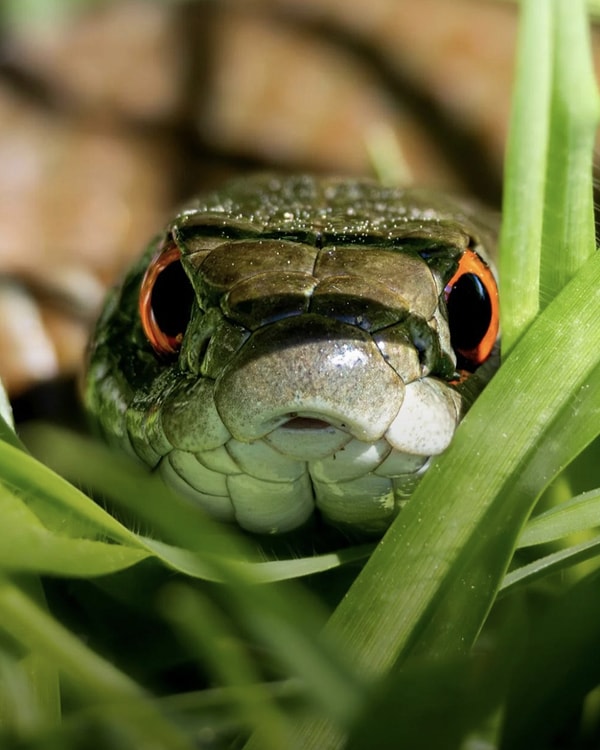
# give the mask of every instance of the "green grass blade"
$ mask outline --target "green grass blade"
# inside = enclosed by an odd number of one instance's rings
[[[26,451],[25,447],[15,432],[12,422],[12,412],[9,407],[8,402],[4,403],[5,394],[3,388],[0,383],[0,440],[4,441],[21,450]]]
[[[580,452],[592,442],[597,433],[600,416],[600,366],[594,368],[581,386],[579,394],[574,395],[571,408],[563,411],[553,422],[551,433],[539,443],[531,461],[520,473],[520,484],[526,488],[536,481],[536,477],[550,476],[554,467],[562,467],[568,463],[565,448],[573,455]],[[557,571],[574,565],[597,555],[595,541],[591,540],[553,553],[509,573],[504,580],[502,587],[503,593]],[[593,509],[587,505],[586,498],[590,496],[590,505],[593,493],[587,493],[581,497],[581,504],[565,501],[546,513],[539,516],[539,528],[537,518],[530,521],[533,530],[530,541],[541,540],[545,535],[547,539],[569,529],[589,532],[595,525],[596,519]],[[519,538],[518,547],[522,546],[521,539],[528,537],[527,525]]]
[[[84,494],[37,460],[7,442],[0,441],[0,476],[5,484],[15,488],[27,498],[42,498],[50,504],[57,505],[59,515],[68,509],[69,515],[74,516],[82,522],[116,541],[135,542],[135,536],[111,516],[94,503]]]
[[[47,731],[59,726],[61,718],[61,702],[58,670],[42,652],[33,651],[17,656],[13,653],[6,653],[0,648],[0,727],[5,731],[10,731],[17,735],[30,736],[40,731]],[[46,600],[41,584],[35,576],[22,579],[21,591],[33,600],[41,610],[46,611]]]
[[[22,500],[0,484],[0,514],[2,521],[0,528],[0,568],[6,572],[22,572],[83,577],[107,574],[130,566],[149,556],[149,552],[141,549],[118,544],[113,544],[85,539],[74,539],[56,534],[46,529],[37,517]]]
[[[513,570],[505,576],[500,591],[503,595],[523,587],[552,574],[562,571],[577,564],[596,557],[600,554],[600,537],[595,538],[559,550]]]
[[[13,460],[11,482],[30,501],[26,503],[3,486],[0,490],[0,506],[4,520],[0,533],[0,567],[12,572],[32,572],[79,577],[102,575],[129,567],[150,556],[172,569],[185,575],[211,581],[223,581],[219,566],[211,556],[211,549],[230,562],[237,561],[238,573],[257,582],[274,582],[327,571],[348,563],[366,560],[373,546],[368,545],[306,558],[252,562],[252,555],[240,545],[224,544],[226,535],[200,513],[192,512],[191,523],[182,522],[180,527],[193,530],[193,545],[203,550],[201,554],[132,532],[99,507],[90,499],[30,457],[6,449],[7,460]],[[60,464],[67,470],[71,467],[71,456],[77,456],[80,483],[100,485],[99,489],[107,494],[138,495],[148,504],[154,495],[156,504],[181,508],[181,502],[145,471],[127,464],[121,466],[104,448],[60,430],[48,428],[41,431],[42,442],[46,447],[46,458],[49,463]],[[65,529],[65,519],[72,515],[85,522],[82,527]],[[119,543],[112,543],[79,537],[78,530],[82,536],[107,536]],[[31,497],[32,491],[38,496],[34,501]],[[35,466],[35,472],[27,470]],[[33,510],[39,513],[43,523]]]
[[[535,517],[528,522],[518,540],[518,548],[522,548],[552,542],[577,532],[588,531],[600,525],[600,489],[596,489],[577,496]]]
[[[330,553],[306,557],[254,562],[238,558],[228,558],[229,567],[236,570],[244,579],[260,583],[273,583],[300,578],[337,569],[344,565],[366,561],[374,549],[374,545],[366,544]],[[211,581],[223,581],[222,577],[197,554],[183,548],[169,545],[154,539],[140,537],[140,540],[145,549],[153,551],[160,562],[185,575]]]
[[[500,259],[499,266],[501,285],[502,349],[507,354],[537,314],[539,305],[539,271],[544,210],[544,187],[547,165],[547,149],[550,126],[550,111],[549,106],[552,66],[552,7],[546,0],[529,0],[522,4],[522,16],[518,40],[517,75],[513,92],[513,106],[507,148],[502,230],[500,236]]]
[[[169,545],[162,546],[130,530],[83,493],[39,461],[6,442],[0,442],[0,475],[9,487],[18,491],[18,498],[7,489],[1,497],[9,513],[2,533],[6,534],[5,547],[0,556],[9,570],[35,570],[62,575],[77,575],[76,568],[81,564],[81,575],[99,575],[125,568],[151,555],[175,570],[210,580],[222,580],[220,574],[209,563],[211,550],[224,553],[226,534],[212,533],[216,526],[205,520],[204,514],[192,513],[194,522],[181,525],[193,535],[194,544],[204,547],[205,561]],[[78,448],[69,454],[93,471],[104,471],[111,482],[127,475],[127,489],[145,503],[163,507],[182,506],[180,500],[144,471],[135,471],[126,463],[127,471],[119,472],[114,464],[105,463],[100,469],[93,459],[86,463],[85,442],[80,437]],[[28,534],[30,541],[40,545],[28,561],[25,548],[16,546],[16,539],[24,540]],[[85,537],[105,537],[116,543],[111,545]],[[16,537],[11,538],[9,525],[12,521]]]
[[[8,395],[2,382],[0,380],[0,437],[8,439],[15,439],[16,437],[14,430],[14,421],[12,409],[8,396]]]
[[[546,177],[546,195],[543,228],[540,274],[540,308],[544,307],[564,286],[595,249],[595,233],[592,180],[590,166],[590,156],[593,152],[597,125],[600,114],[600,103],[592,63],[589,28],[585,16],[583,0],[554,0],[554,47],[553,84],[550,117],[549,154]]]

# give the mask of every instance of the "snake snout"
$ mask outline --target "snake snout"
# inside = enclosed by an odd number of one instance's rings
[[[248,442],[262,438],[275,430],[289,435],[289,442],[299,445],[310,442],[309,434],[318,434],[326,443],[328,434],[335,443],[340,432],[368,442],[379,440],[392,423],[402,404],[404,393],[404,382],[387,363],[369,334],[351,325],[316,315],[308,314],[278,321],[255,332],[218,378],[215,391],[216,407],[226,427],[237,440]]]

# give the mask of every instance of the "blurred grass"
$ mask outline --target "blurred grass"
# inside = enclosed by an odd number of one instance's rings
[[[251,540],[211,522],[133,466],[84,440],[43,429],[28,434],[27,447],[82,487],[93,488],[99,504],[28,454],[7,423],[0,422],[0,506],[4,521],[0,528],[0,746],[10,748],[90,748],[137,748],[234,747],[261,748],[352,748],[466,748],[471,740],[490,748],[534,748],[599,746],[600,709],[592,691],[600,684],[598,574],[578,574],[574,587],[563,571],[600,550],[593,529],[599,525],[597,446],[588,449],[589,491],[524,523],[540,495],[554,480],[567,498],[574,483],[568,466],[600,433],[600,257],[594,251],[591,150],[598,114],[598,95],[591,71],[584,4],[578,0],[527,0],[523,3],[513,115],[507,161],[500,262],[505,362],[461,426],[451,447],[434,465],[361,572],[366,549],[334,551],[328,556],[272,559]],[[591,533],[586,542],[570,540],[574,531]]]

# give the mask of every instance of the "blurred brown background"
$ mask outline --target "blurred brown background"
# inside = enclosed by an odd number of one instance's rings
[[[383,151],[382,162],[399,156],[406,180],[468,193],[493,206],[499,207],[503,153],[509,112],[517,13],[514,4],[495,0],[256,0],[252,2],[116,0],[69,5],[78,11],[21,25],[3,18],[0,41],[0,372],[13,396],[40,380],[79,369],[88,329],[106,285],[114,281],[179,201],[238,172],[268,168],[372,175],[371,149]]]

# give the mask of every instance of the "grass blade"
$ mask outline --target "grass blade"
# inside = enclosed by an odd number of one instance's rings
[[[1,676],[0,695],[0,727],[5,731],[11,731],[18,735],[30,736],[37,731],[47,731],[59,726],[61,718],[61,702],[58,670],[42,651],[34,651],[16,656],[12,653],[6,653],[2,647],[0,651],[0,672]],[[21,589],[42,611],[46,611],[46,600],[39,580],[33,575],[22,580]]]
[[[560,539],[577,532],[588,531],[600,525],[600,489],[583,493],[535,517],[528,522],[521,535],[518,542],[518,548],[544,544]]]
[[[549,139],[546,175],[546,195],[543,228],[540,274],[540,305],[542,309],[559,292],[595,249],[595,235],[593,193],[590,165],[590,156],[593,152],[597,124],[600,113],[600,105],[592,63],[589,28],[586,19],[583,0],[554,0],[555,7],[553,20],[554,57]]]
[[[564,548],[515,569],[506,575],[501,587],[500,592],[504,595],[517,589],[541,579],[551,574],[561,571],[597,556],[600,554],[600,538],[598,536],[587,541]]]
[[[500,259],[499,266],[501,282],[502,350],[507,354],[537,314],[539,306],[539,273],[544,207],[544,185],[547,167],[547,150],[550,127],[550,111],[549,104],[552,69],[552,7],[546,0],[530,0],[522,4],[522,16],[518,41],[518,74],[514,85],[512,113],[507,148],[503,202],[503,220],[500,238]]]
[[[75,539],[49,531],[21,499],[0,484],[0,514],[2,518],[2,525],[0,529],[0,568],[6,572],[22,572],[83,577],[107,574],[130,566],[149,556],[149,552],[129,546],[85,539]]]

